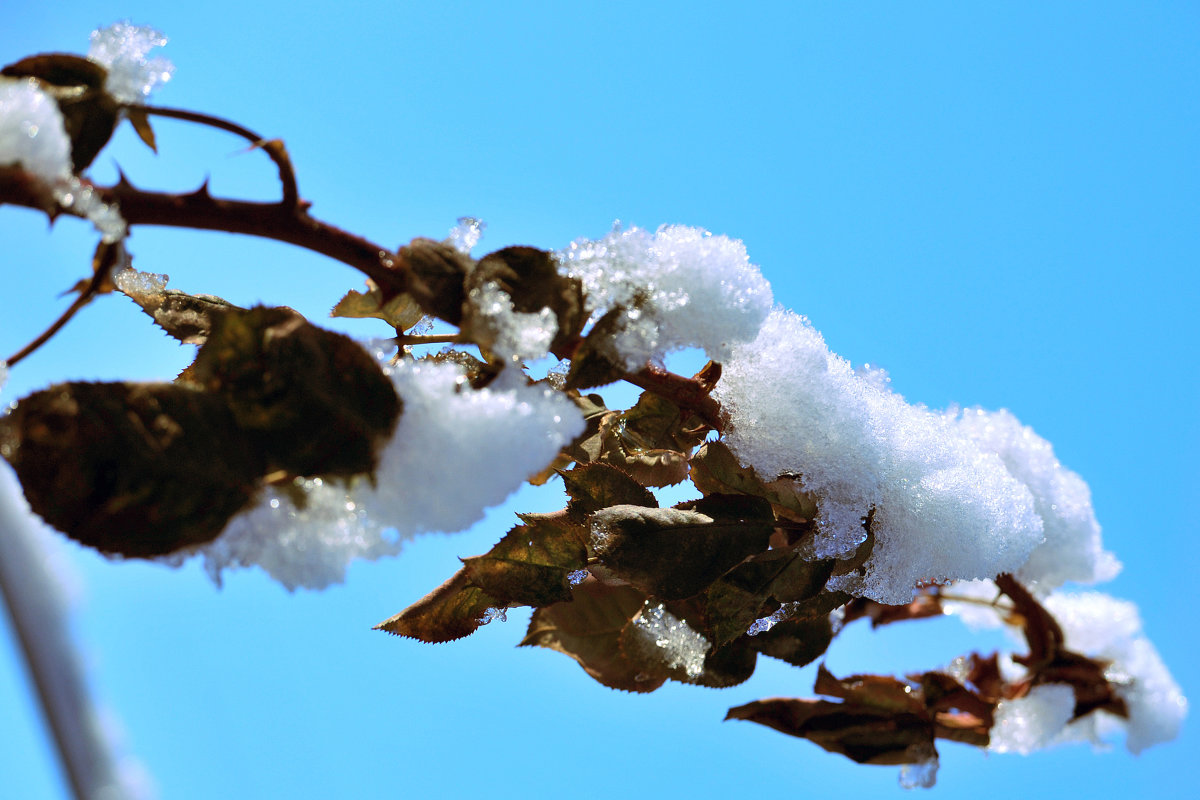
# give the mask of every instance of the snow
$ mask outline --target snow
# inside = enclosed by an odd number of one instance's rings
[[[477,327],[482,322],[482,332],[491,338],[488,348],[503,359],[514,362],[539,359],[547,355],[558,329],[558,324],[554,312],[545,306],[537,312],[523,313],[515,311],[511,297],[501,289],[497,283],[489,281],[469,291],[468,300],[478,312],[479,316],[475,317]]]
[[[291,492],[268,490],[254,508],[235,517],[217,539],[198,550],[208,571],[218,583],[224,569],[257,565],[288,588],[318,589],[343,580],[348,564],[355,559],[373,559],[398,553],[404,541],[419,533],[462,531],[482,518],[486,508],[500,504],[530,476],[542,470],[585,427],[579,411],[566,397],[541,385],[526,385],[517,370],[507,370],[489,387],[473,391],[457,364],[405,360],[386,368],[404,405],[402,415],[380,458],[374,485],[362,478],[349,486],[313,479],[298,482]],[[305,499],[298,507],[290,498],[297,489]],[[375,351],[382,362],[384,350]]]
[[[156,88],[169,80],[174,70],[170,61],[161,57],[147,58],[148,51],[166,44],[168,38],[153,28],[133,25],[127,22],[120,22],[111,26],[93,31],[91,35],[91,43],[87,57],[108,69],[105,90],[122,103],[140,103]]]
[[[48,183],[68,178],[71,172],[70,141],[65,133],[62,115],[54,99],[40,90],[35,80],[30,78],[18,79],[0,77],[0,167],[19,165]]]
[[[608,235],[598,240],[579,239],[557,254],[562,273],[581,279],[594,318],[613,308],[625,309],[610,355],[631,371],[672,351],[692,347],[700,347],[714,360],[722,361],[729,356],[731,345],[752,339],[771,308],[772,298],[769,285],[749,259],[742,242],[690,226],[661,226],[654,234],[634,226],[624,231],[617,224]]]
[[[1100,528],[1093,510],[1089,488],[1082,478],[1059,463],[1049,442],[1021,423],[1009,411],[990,412],[977,408],[963,410],[958,428],[983,449],[998,454],[1010,473],[1028,487],[1033,497],[1036,511],[1043,521],[1044,539],[1017,573],[1018,579],[1031,589],[1051,590],[1066,582],[1093,583],[1110,580],[1120,571],[1120,564],[1113,555],[1102,548]]]
[[[1043,524],[1028,488],[1007,471],[1001,458],[959,433],[954,417],[905,403],[877,373],[858,374],[847,361],[829,351],[821,335],[802,317],[778,308],[771,313],[754,341],[735,347],[713,395],[731,415],[723,438],[740,460],[768,479],[785,473],[800,474],[803,487],[814,495],[820,509],[815,556],[841,555],[853,550],[865,537],[863,521],[874,508],[875,546],[864,578],[849,577],[840,580],[839,587],[884,603],[907,604],[918,581],[984,578],[1019,568],[1043,538]]]
[[[990,735],[989,749],[998,752],[1011,752],[1027,754],[1054,744],[1073,715],[1076,701],[1073,687],[1065,684],[1043,684],[1032,688],[1025,697],[1011,700],[1001,700],[997,706]]]

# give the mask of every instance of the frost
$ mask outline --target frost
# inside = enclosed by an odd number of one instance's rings
[[[695,679],[703,673],[705,660],[710,644],[706,638],[694,630],[685,622],[672,614],[661,604],[647,603],[632,623],[633,643],[647,655],[654,654],[671,669],[682,669],[689,679]]]
[[[610,354],[632,371],[672,351],[689,347],[702,347],[713,360],[724,361],[733,344],[752,339],[771,308],[770,286],[749,260],[742,242],[687,226],[662,226],[653,234],[637,227],[622,230],[617,226],[600,240],[579,239],[557,254],[562,273],[581,279],[594,317],[616,308],[625,309]]]
[[[821,335],[802,317],[776,308],[753,341],[734,348],[714,395],[731,415],[724,439],[740,460],[768,478],[787,473],[800,474],[803,488],[815,496],[819,508],[816,556],[840,555],[853,549],[865,536],[864,522],[870,512],[876,540],[865,578],[840,578],[836,586],[883,603],[907,603],[918,581],[985,578],[1020,567],[1043,538],[1043,523],[1029,489],[1007,470],[1001,458],[961,433],[953,416],[910,405],[890,390],[878,371],[858,375],[846,360],[829,351]]]
[[[70,141],[65,132],[63,118],[55,100],[40,90],[35,79],[13,79],[0,77],[0,167],[19,165],[49,183],[67,179],[71,174]]]
[[[162,57],[146,58],[149,51],[156,47],[165,45],[168,39],[154,28],[133,25],[127,22],[120,22],[106,28],[96,30],[91,35],[91,43],[87,57],[108,69],[105,90],[122,103],[140,103],[156,88],[169,80],[174,70],[170,61]]]
[[[585,426],[576,406],[560,394],[536,385],[507,386],[498,378],[488,389],[471,390],[461,369],[455,364],[405,361],[387,369],[404,404],[403,413],[381,456],[374,484],[359,479],[348,487],[315,479],[297,481],[288,491],[269,489],[254,508],[235,517],[216,540],[199,549],[207,571],[219,583],[223,569],[259,565],[285,587],[317,589],[343,581],[348,564],[355,559],[373,559],[398,553],[404,541],[421,532],[459,532],[481,519],[486,508],[501,503],[531,475],[541,471]]]
[[[576,586],[583,582],[591,574],[587,568],[571,571],[567,576],[568,581],[571,586]]]
[[[1055,743],[1061,732],[1073,716],[1076,703],[1074,689],[1067,684],[1043,684],[1032,688],[1026,696],[1018,699],[999,701],[990,733],[989,749],[998,752],[1011,752],[1027,754]]]
[[[487,224],[474,217],[460,217],[457,221],[457,225],[452,229],[446,241],[456,249],[465,254],[469,254],[472,249],[479,243]]]

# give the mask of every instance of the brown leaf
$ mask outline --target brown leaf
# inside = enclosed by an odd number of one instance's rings
[[[629,586],[610,586],[589,578],[574,588],[574,600],[538,609],[533,614],[528,631],[520,646],[540,646],[572,656],[591,677],[607,687],[633,692],[652,692],[665,682],[665,677],[648,674],[636,663],[630,660],[620,647],[621,633],[642,608],[645,600],[644,594]]]
[[[886,605],[864,598],[857,598],[846,604],[846,611],[843,619],[844,625],[862,618],[870,619],[872,628],[897,622],[941,616],[944,612],[940,599],[935,595],[921,593],[911,603],[904,605]]]
[[[390,434],[400,413],[400,402],[390,382],[370,354],[348,337],[315,327],[291,309],[259,307],[228,312],[212,318],[212,329],[186,376],[207,390],[225,397],[241,429],[266,452],[269,470],[282,470],[299,475],[347,476],[374,472],[378,448]]]
[[[456,574],[439,587],[400,613],[377,625],[375,629],[429,643],[439,643],[459,639],[472,633],[488,620],[490,610],[502,608],[502,604],[471,583],[467,571],[461,568]]]
[[[693,504],[691,508],[655,509],[631,505],[617,505],[594,513],[591,518],[592,540],[595,553],[601,564],[626,581],[648,593],[665,600],[680,599],[695,595],[748,556],[766,549],[771,530],[769,504],[757,498],[727,495],[710,497]]]
[[[684,480],[688,473],[688,455],[703,439],[707,432],[706,426],[692,415],[685,415],[673,403],[650,392],[643,392],[636,405],[627,411],[603,416],[600,423],[600,459],[624,470],[644,486],[669,486]]]
[[[816,516],[817,508],[814,500],[800,490],[796,481],[788,478],[778,479],[768,483],[763,482],[751,468],[743,467],[724,443],[718,441],[704,443],[691,459],[691,479],[698,489],[705,494],[718,493],[732,493],[753,495],[765,498],[775,506],[788,512],[788,518],[811,520]]]
[[[790,735],[808,739],[830,752],[841,753],[857,763],[891,765],[925,762],[935,753],[933,722],[921,713],[892,712],[851,702],[838,703],[821,700],[770,698],[731,708],[725,718],[752,721]]]
[[[611,343],[614,336],[619,332],[624,316],[624,309],[619,307],[609,311],[600,318],[576,348],[571,358],[571,363],[565,382],[565,389],[580,390],[604,386],[621,379],[626,373],[625,367],[614,358]]]
[[[914,692],[909,684],[891,677],[871,675],[855,675],[839,679],[832,675],[822,664],[818,669],[818,676],[813,690],[819,694],[839,698],[862,705],[888,712],[906,712],[919,713],[924,710],[923,702]]]
[[[832,574],[835,562],[831,560],[808,561],[800,555],[800,546],[754,554],[743,563],[739,564],[710,586],[706,594],[710,628],[716,642],[723,643],[741,636],[754,621],[770,613],[783,602],[798,602],[813,599],[823,594],[825,584]],[[827,613],[839,604],[826,609],[809,613]],[[834,600],[841,600],[840,593]]]
[[[631,505],[655,508],[659,505],[653,494],[620,469],[604,463],[583,464],[571,470],[561,473],[569,499],[567,512],[577,521],[582,522],[592,513],[616,505]]]
[[[781,621],[768,630],[745,638],[748,645],[762,654],[779,659],[798,667],[805,666],[825,654],[834,636],[828,613],[810,617],[792,617]]]
[[[232,516],[251,501],[264,470],[262,455],[239,431],[223,399],[180,384],[68,383],[54,386],[21,399],[10,415],[0,420],[0,450],[15,469],[32,508],[50,524],[74,539],[104,552],[139,558],[170,553],[214,539]]]
[[[122,292],[140,306],[167,333],[184,344],[202,345],[207,339],[217,318],[231,311],[245,311],[239,307],[213,295],[194,295],[166,288],[159,289],[152,281],[126,282]]]
[[[568,344],[576,340],[586,320],[581,280],[560,274],[554,256],[550,252],[527,246],[511,246],[491,253],[481,258],[468,278],[468,291],[493,282],[511,298],[515,313],[536,313],[547,307],[553,313],[557,322],[557,329],[551,345],[551,352],[559,352]]]
[[[398,255],[408,266],[410,271],[409,292],[424,312],[454,325],[460,325],[463,318],[463,308],[466,297],[465,280],[472,269],[473,263],[469,256],[459,251],[450,244],[425,238],[415,238],[406,246],[400,248]]]
[[[153,152],[157,153],[156,138],[153,130],[150,124],[147,112],[143,110],[134,108],[129,108],[126,112],[126,116],[140,138]]]
[[[547,515],[523,515],[524,524],[514,527],[488,554],[464,559],[464,567],[472,583],[500,602],[509,605],[525,605],[540,607],[571,600],[572,593],[567,574],[585,568],[587,558],[586,531],[568,517],[565,511]]]

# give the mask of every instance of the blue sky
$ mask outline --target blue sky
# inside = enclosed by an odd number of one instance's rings
[[[156,101],[220,114],[287,142],[313,214],[387,244],[444,234],[462,214],[488,222],[483,249],[522,243],[551,248],[606,232],[615,219],[644,226],[682,222],[743,239],[783,304],[809,316],[838,354],[885,367],[909,402],[1007,407],[1053,443],[1060,460],[1088,480],[1107,543],[1126,567],[1104,590],[1139,603],[1147,631],[1189,696],[1200,686],[1189,588],[1198,584],[1196,314],[1200,195],[1200,11],[1191,3],[751,3],[739,12],[722,3],[345,3],[323,7],[213,0],[205,5],[57,1],[5,8],[0,60],[46,51],[84,52],[90,29],[126,18],[163,29],[177,72]],[[727,707],[765,696],[810,694],[813,674],[762,661],[752,681],[724,692],[672,685],[646,697],[606,691],[560,654],[515,648],[527,616],[517,612],[462,642],[428,647],[369,630],[453,573],[459,557],[485,551],[513,522],[512,512],[557,508],[554,490],[525,492],[466,534],[419,538],[397,559],[354,567],[345,586],[291,595],[255,571],[232,574],[218,591],[198,569],[109,562],[68,544],[64,548],[81,581],[76,628],[97,698],[113,712],[165,798],[263,797],[657,797],[792,794],[876,797],[898,792],[894,768],[858,767],[802,741],[721,719]],[[140,229],[129,243],[140,269],[170,274],[175,288],[292,306],[316,319],[361,278],[346,267],[284,246],[223,235]],[[1181,793],[1199,750],[1192,723],[1180,739],[1136,757],[1076,747],[1016,758],[945,745],[937,794],[970,790],[976,797],[1127,796],[1151,784],[1170,797]],[[166,379],[189,360],[123,299],[103,297],[9,378],[5,401],[62,379]],[[85,225],[3,207],[0,352],[13,352],[59,312],[58,294],[86,273],[94,238]],[[208,175],[215,194],[268,199],[277,191],[268,160],[220,134],[162,121],[156,158],[127,131],[98,159],[93,176],[108,181],[117,162],[138,186],[190,190]],[[5,627],[0,629],[0,795],[56,799],[63,790]],[[850,627],[827,655],[834,673],[932,668],[969,649],[996,646],[942,621],[874,633]]]

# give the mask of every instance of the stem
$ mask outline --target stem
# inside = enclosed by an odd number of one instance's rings
[[[76,800],[121,799],[128,797],[118,778],[111,753],[97,726],[97,716],[89,697],[83,673],[68,630],[67,612],[46,562],[31,515],[21,506],[19,485],[6,466],[0,465],[4,473],[0,478],[0,597],[7,609],[17,643],[57,750],[60,763]]]
[[[35,351],[52,337],[81,309],[94,297],[95,291],[84,290],[71,304],[47,329],[16,353],[7,359],[7,366],[12,367]]]
[[[299,203],[298,189],[293,165],[281,141],[277,139],[268,139],[236,123],[206,114],[175,108],[129,104],[125,108],[146,114],[182,120],[205,125],[229,132],[245,139],[251,143],[252,147],[261,147],[277,166],[282,187],[282,204],[289,208],[296,208]]]

